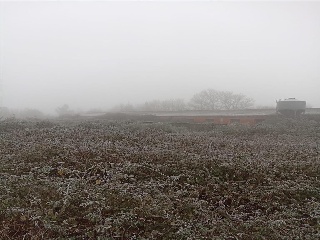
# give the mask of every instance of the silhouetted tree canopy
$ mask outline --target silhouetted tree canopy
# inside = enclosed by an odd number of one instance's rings
[[[208,89],[202,91],[198,93],[193,96],[189,103],[190,108],[197,110],[228,110],[245,109],[253,106],[254,102],[253,99],[249,98],[242,94],[236,94],[230,91],[219,91],[212,89]]]
[[[63,116],[72,115],[73,113],[72,109],[71,111],[68,105],[66,104],[65,104],[62,106],[57,108],[56,111],[57,112],[59,116]]]
[[[146,101],[142,107],[142,110],[147,111],[181,111],[186,110],[187,106],[183,99],[170,99],[168,100],[162,100],[164,101],[159,100],[155,100],[147,102]]]
[[[128,103],[126,104],[120,104],[114,107],[112,110],[115,111],[127,112],[134,111],[135,109],[135,108],[132,104]]]

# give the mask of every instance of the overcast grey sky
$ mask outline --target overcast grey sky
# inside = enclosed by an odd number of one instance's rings
[[[178,98],[190,99],[193,94],[207,88],[231,91],[244,94],[255,99],[256,105],[275,105],[275,99],[294,97],[305,100],[314,107],[320,107],[320,2],[218,2],[198,1],[191,2],[175,1],[149,2],[145,1],[113,2],[0,2],[1,75],[3,88],[3,105],[12,108],[35,108],[49,112],[65,103],[74,109],[109,108],[120,103],[142,103],[148,100]]]

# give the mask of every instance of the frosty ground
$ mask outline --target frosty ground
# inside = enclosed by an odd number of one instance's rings
[[[87,120],[83,121],[66,120],[38,121],[1,120],[0,128],[0,239],[319,239],[320,233],[320,123],[306,119],[297,120],[281,118],[269,120],[254,126],[231,125],[227,126],[217,126],[206,124],[193,125],[134,121]]]

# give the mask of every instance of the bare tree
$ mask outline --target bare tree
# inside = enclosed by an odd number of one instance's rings
[[[170,100],[166,100],[162,102],[162,106],[164,110],[169,111],[182,111],[186,109],[186,105],[183,99],[168,99]]]
[[[253,99],[249,98],[242,94],[236,94],[229,91],[224,91],[220,92],[220,103],[221,109],[230,110],[242,109],[246,109],[253,106],[254,102]]]
[[[121,104],[116,106],[111,110],[116,111],[127,112],[134,111],[135,109],[135,108],[132,104],[128,103],[126,104]]]
[[[56,111],[57,112],[59,116],[65,116],[72,115],[73,113],[72,109],[71,111],[68,105],[66,104],[65,104],[62,106],[57,108]]]
[[[232,92],[228,91],[219,91],[212,89],[208,89],[202,91],[198,93],[193,96],[189,103],[190,107],[195,110],[228,110],[245,109],[253,106],[253,99],[249,98],[242,94],[236,94]]]
[[[218,109],[217,103],[218,104],[219,104],[219,100],[220,96],[219,97],[219,92],[213,89],[208,89],[195,94],[191,99],[189,103],[189,105],[192,109],[197,110],[211,110]]]
[[[145,102],[141,109],[147,111],[181,111],[186,110],[187,105],[183,99],[171,99],[162,101],[158,100],[155,100],[147,102]]]

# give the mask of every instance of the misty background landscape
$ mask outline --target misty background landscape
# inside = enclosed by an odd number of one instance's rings
[[[118,2],[112,1],[88,2],[66,1],[34,2],[24,1],[20,2],[0,1],[0,49],[1,107],[18,110],[40,111],[46,114],[57,114],[57,109],[67,105],[72,111],[79,112],[94,110],[106,111],[123,109],[123,106],[141,108],[146,102],[180,100],[187,106],[194,95],[208,89],[242,94],[253,100],[250,108],[275,107],[275,100],[293,97],[307,101],[308,107],[319,107],[320,71],[320,2],[220,2],[141,1]]]
[[[161,239],[277,240],[282,239],[320,239],[320,31],[320,2],[286,1],[88,1],[0,1],[0,239],[52,239],[110,239],[114,240]]]

